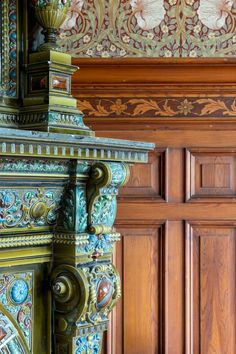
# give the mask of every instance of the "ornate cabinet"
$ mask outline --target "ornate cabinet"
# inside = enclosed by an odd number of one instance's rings
[[[82,114],[77,108],[76,101],[71,95],[71,76],[77,68],[71,65],[71,56],[59,51],[56,39],[57,29],[65,17],[70,1],[62,0],[22,2],[3,0],[0,5],[1,17],[1,86],[0,109],[0,265],[0,353],[21,354],[25,353],[90,354],[100,353],[103,333],[107,328],[109,314],[121,295],[119,274],[112,263],[112,255],[114,247],[120,236],[113,227],[117,205],[116,200],[119,188],[127,182],[129,177],[129,165],[136,162],[146,163],[148,151],[154,148],[152,144],[94,137],[94,133],[84,124]],[[44,29],[45,39],[37,52],[27,55],[27,25],[24,14],[27,6],[31,6],[32,13]]]

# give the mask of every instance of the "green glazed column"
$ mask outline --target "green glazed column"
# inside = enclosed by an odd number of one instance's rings
[[[120,280],[119,274],[112,263],[112,258],[115,242],[119,240],[120,236],[115,230],[113,225],[116,217],[118,189],[128,181],[129,175],[129,166],[120,162],[97,162],[90,167],[85,163],[75,163],[71,176],[71,181],[67,188],[63,198],[63,202],[58,229],[55,235],[54,258],[54,268],[52,276],[52,288],[54,296],[55,308],[56,353],[77,354],[100,354],[103,333],[108,327],[108,316],[121,295]]]

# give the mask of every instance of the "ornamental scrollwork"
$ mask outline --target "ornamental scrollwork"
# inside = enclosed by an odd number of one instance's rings
[[[69,172],[69,166],[68,162],[60,161],[41,160],[37,159],[15,159],[1,158],[0,161],[0,168],[1,172],[30,173],[43,173],[52,174],[56,173],[63,174],[68,174]]]
[[[46,189],[42,187],[41,188],[23,189],[8,189],[0,190],[0,229],[21,228],[52,226],[56,224],[57,216],[57,212],[60,203],[62,192],[62,187],[58,190],[54,189]]]
[[[116,197],[118,193],[118,189],[128,181],[130,174],[128,165],[122,163],[108,162],[110,163],[103,162],[101,163],[96,163],[92,166],[91,175],[88,185],[88,213],[89,211],[88,221],[91,234],[107,234],[113,231],[113,226],[116,215],[117,205]]]
[[[96,325],[100,323],[108,321],[108,316],[111,311],[120,297],[121,295],[120,277],[114,266],[111,264],[103,264],[98,264],[92,267],[83,267],[82,270],[84,273],[89,285],[89,298],[88,305],[87,309],[85,313],[80,319],[78,323],[79,326],[84,326],[89,324]]]
[[[60,332],[70,333],[81,329],[108,322],[108,316],[121,295],[120,278],[118,273],[112,264],[105,264],[99,263],[94,266],[82,267],[75,268],[70,266],[62,265],[54,269],[52,276],[52,288],[54,296],[55,304],[57,311],[57,318],[58,328]]]

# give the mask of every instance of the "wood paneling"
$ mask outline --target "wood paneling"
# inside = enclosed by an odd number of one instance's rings
[[[235,276],[236,272],[236,259],[235,254],[236,238],[235,227],[221,224],[205,225],[187,226],[186,247],[187,252],[186,257],[187,287],[187,321],[186,326],[187,334],[186,336],[188,353],[221,354],[234,354],[236,351],[236,321],[235,316],[236,280]]]
[[[205,84],[214,85],[213,90],[217,89],[217,85],[230,86],[231,90],[233,85],[235,85],[235,58],[208,59],[204,58],[194,59],[185,58],[167,59],[160,59],[156,58],[151,59],[147,58],[134,59],[130,58],[124,59],[90,59],[81,58],[72,60],[74,64],[79,66],[80,70],[74,76],[74,89],[79,91],[78,82],[88,88],[95,83],[99,84],[100,91],[105,84],[113,88],[116,83],[126,87],[131,84],[139,84],[131,89],[139,91],[144,84],[149,85],[155,83],[166,85],[170,85],[169,90],[177,89],[182,94],[183,88],[178,84],[189,86],[193,90],[193,84]],[[203,88],[202,86],[197,88],[200,92]],[[94,92],[94,96],[98,96],[97,92]]]
[[[157,147],[146,166],[134,166],[130,181],[120,194],[116,226],[123,236],[116,250],[115,262],[121,274],[123,289],[123,298],[112,315],[112,321],[104,350],[104,354],[236,354],[235,298],[236,292],[235,245],[236,186],[235,177],[236,139],[236,73],[236,61],[232,59],[176,60],[145,59],[101,60],[79,59],[74,62],[81,67],[73,83],[73,89],[86,116],[85,123],[95,129],[97,136],[149,141],[156,143]]]
[[[163,228],[156,226],[151,228],[136,224],[135,229],[131,224],[125,225],[120,223],[117,228],[123,235],[119,251],[117,254],[118,259],[116,261],[120,274],[122,274],[122,282],[123,286],[122,299],[117,309],[116,326],[119,328],[123,322],[123,334],[120,338],[121,342],[117,342],[116,353],[143,354],[150,353],[156,353],[161,344],[160,335],[160,323],[161,311],[160,304],[161,282],[163,278],[163,251],[164,232]],[[122,262],[119,261],[122,256]]]
[[[125,188],[121,189],[120,196],[124,196],[127,198],[137,199],[138,198],[153,198],[164,199],[165,197],[166,173],[165,169],[166,153],[165,151],[159,151],[157,148],[156,151],[150,153],[148,163],[144,165],[142,164],[137,164],[132,166],[130,179]]]
[[[211,199],[220,198],[221,201],[226,198],[234,198],[236,193],[236,182],[235,178],[236,166],[236,154],[230,150],[218,151],[213,149],[209,150],[205,149],[199,149],[195,150],[193,149],[186,152],[186,169],[187,181],[186,199],[200,199],[203,201],[210,201]]]

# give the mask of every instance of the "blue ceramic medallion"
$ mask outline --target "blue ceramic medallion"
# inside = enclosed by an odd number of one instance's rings
[[[17,304],[21,304],[27,299],[28,295],[28,286],[26,282],[24,280],[20,279],[15,281],[14,281],[11,287],[10,292],[10,296],[12,301]]]

